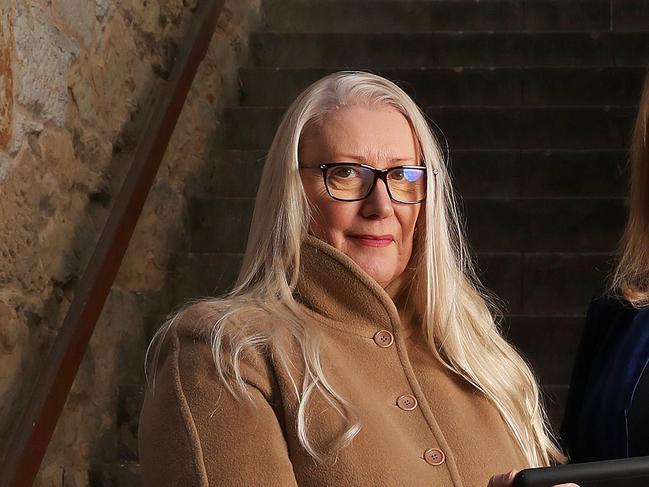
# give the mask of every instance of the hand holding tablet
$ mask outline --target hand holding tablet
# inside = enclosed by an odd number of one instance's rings
[[[581,487],[645,487],[649,485],[649,456],[602,461],[561,465],[550,467],[527,469],[521,471],[516,474],[511,484],[494,484],[494,486],[505,485],[513,487],[550,487],[577,484]]]
[[[520,471],[516,470],[513,470],[507,473],[498,475],[494,475],[490,480],[487,487],[516,487],[517,485],[515,483],[517,478]],[[564,484],[549,485],[548,483],[546,487],[580,487],[579,485],[572,483],[562,483]],[[539,470],[537,469],[528,469],[523,471],[524,472],[531,470]],[[545,486],[547,484],[542,484]]]

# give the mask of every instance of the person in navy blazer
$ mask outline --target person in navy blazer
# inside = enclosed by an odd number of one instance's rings
[[[591,302],[574,365],[565,413],[561,428],[561,440],[571,463],[594,461],[649,455],[649,167],[649,72],[646,77],[631,148],[631,170],[630,213],[617,258],[615,269],[604,293]]]

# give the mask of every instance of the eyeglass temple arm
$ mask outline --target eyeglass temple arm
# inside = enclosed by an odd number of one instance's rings
[[[314,164],[300,165],[299,164],[298,169],[305,168],[314,168],[323,169],[324,164],[320,163],[318,164]],[[381,172],[386,173],[390,170],[396,168],[382,169],[372,168],[374,169]],[[435,176],[439,174],[439,170],[437,168],[433,168],[432,171]]]

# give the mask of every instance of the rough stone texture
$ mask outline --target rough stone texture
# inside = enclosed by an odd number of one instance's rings
[[[0,462],[6,451],[9,435],[29,397],[38,374],[69,307],[124,178],[150,112],[164,90],[175,59],[193,19],[196,2],[184,0],[27,0],[0,6],[0,290]],[[245,61],[248,33],[258,20],[261,0],[227,0],[219,24],[184,107],[164,159],[54,435],[35,485],[75,487],[89,485],[88,471],[91,464],[109,464],[118,452],[117,392],[121,386],[142,383],[147,324],[168,312],[168,258],[183,244],[186,198],[209,191],[203,183],[220,148],[221,109],[236,100],[236,69]]]
[[[12,305],[15,298],[10,289],[3,289],[0,293],[0,321],[3,325],[0,329],[0,397],[7,398],[15,395],[20,374],[28,331],[26,322],[20,319],[16,310]],[[10,409],[11,402],[4,400],[0,405],[0,416],[5,417]]]
[[[17,100],[31,111],[35,115],[51,121],[59,127],[63,126],[65,121],[65,112],[68,101],[67,86],[67,74],[70,64],[79,56],[79,46],[75,41],[66,37],[52,23],[50,16],[38,6],[31,6],[23,2],[16,2],[16,20],[15,24],[16,56],[15,70]]]
[[[0,153],[0,184],[4,178],[5,177],[11,163],[11,159],[6,155],[1,152]]]
[[[114,140],[128,121],[131,113],[139,110],[143,103],[148,109],[153,100],[143,98],[150,97],[159,92],[160,86],[150,86],[155,82],[150,63],[142,61],[139,56],[143,54],[136,44],[136,32],[129,24],[129,20],[118,12],[106,28],[106,40],[97,56],[84,51],[81,61],[70,72],[70,89],[81,120],[92,126],[108,140]],[[158,62],[158,56],[154,56],[154,62]]]
[[[26,138],[32,135],[38,135],[43,129],[43,124],[27,110],[20,106],[16,106],[15,110],[13,123],[14,127],[14,132],[13,137],[8,147],[8,152],[11,154],[18,152]]]
[[[0,148],[4,147],[12,140],[13,134],[13,66],[12,62],[13,58],[13,10],[9,4],[0,5]],[[0,180],[2,177],[2,166],[0,163]]]
[[[87,483],[87,468],[74,468],[85,465],[89,458],[106,458],[113,454],[116,435],[115,415],[117,407],[118,389],[117,385],[132,380],[134,373],[142,369],[141,355],[144,344],[144,329],[141,309],[137,294],[114,286],[107,301],[100,321],[93,335],[83,363],[67,401],[65,411],[58,424],[54,434],[54,442],[49,449],[36,482],[37,485],[59,485],[60,479],[65,478],[65,486],[81,486]]]
[[[58,20],[58,24],[70,32],[71,35],[86,46],[90,46],[93,40],[94,26],[96,18],[95,4],[87,0],[53,0],[52,3],[53,16]]]

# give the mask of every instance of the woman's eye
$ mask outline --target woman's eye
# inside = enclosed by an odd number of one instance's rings
[[[344,178],[348,178],[354,176],[356,173],[354,169],[352,168],[347,167],[343,168],[339,168],[335,169],[332,173],[332,176],[337,177]]]
[[[404,173],[403,169],[398,169],[400,170],[396,170],[390,173],[390,177],[391,179],[399,181],[403,179],[404,177]]]

